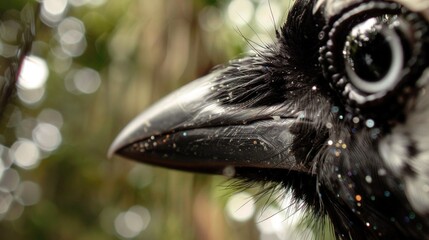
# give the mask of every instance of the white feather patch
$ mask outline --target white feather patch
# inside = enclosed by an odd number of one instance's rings
[[[407,119],[405,123],[394,128],[390,135],[381,140],[379,147],[379,151],[386,165],[393,173],[397,178],[402,178],[405,188],[405,193],[411,205],[415,211],[421,214],[429,214],[429,84],[426,84],[422,89],[414,105],[408,110]],[[409,156],[408,148],[410,144],[414,144],[413,147],[418,150],[416,156]],[[402,171],[406,165],[409,165],[415,174],[407,174]],[[422,78],[429,79],[429,74],[427,70]]]
[[[407,159],[407,147],[410,141],[403,134],[404,130],[400,127],[398,127],[393,130],[392,134],[384,138],[380,141],[379,150],[380,155],[384,160],[387,167],[394,173],[396,177],[400,177],[402,169],[405,167]]]

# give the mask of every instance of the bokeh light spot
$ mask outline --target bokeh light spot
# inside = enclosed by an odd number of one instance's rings
[[[57,31],[60,43],[63,51],[68,55],[72,57],[76,57],[82,55],[85,50],[87,45],[85,35],[85,28],[84,23],[80,20],[76,18],[72,17],[68,17],[61,21],[61,22],[58,26]]]
[[[1,22],[0,23],[0,38],[2,41],[9,42],[16,42],[18,38],[18,35],[20,31],[22,28],[20,24],[14,20],[9,20]]]
[[[77,90],[82,93],[86,94],[90,94],[96,92],[99,87],[101,83],[101,79],[97,71],[94,70],[89,68],[84,68],[79,70],[74,74],[73,80],[76,90]]]
[[[256,10],[255,17],[257,25],[260,29],[266,31],[264,32],[272,31],[277,24],[279,24],[280,19],[279,16],[281,15],[280,10],[281,9],[282,9],[276,1],[270,1],[270,4],[268,4],[268,1],[262,1],[258,6]]]
[[[107,0],[68,0],[71,5],[75,7],[81,7],[79,6],[89,5],[95,7],[103,5],[106,1]]]
[[[8,211],[13,201],[13,196],[8,192],[0,191],[0,216],[6,214]]]
[[[280,216],[284,216],[283,215],[278,213],[281,212],[279,208],[273,206],[269,206],[266,208],[262,209],[258,215],[257,228],[263,233],[270,234],[275,233],[281,231],[284,219]]]
[[[67,4],[68,6],[67,0],[44,0],[42,3],[41,15],[41,19],[48,25],[50,26],[58,22],[64,16],[67,9]]]
[[[255,10],[252,2],[248,0],[234,0],[228,5],[227,14],[228,16],[233,26],[241,26],[249,23],[252,19]]]
[[[11,192],[15,190],[19,184],[20,182],[20,177],[17,171],[13,169],[8,169],[4,171],[0,180],[0,190],[8,192]]]
[[[48,123],[44,123],[42,122],[43,123],[39,123],[33,131],[32,136],[33,134],[33,139],[39,148],[45,151],[52,151],[58,148],[62,140],[62,137],[60,132],[58,128],[54,125]]]
[[[255,201],[253,197],[249,194],[245,192],[241,192],[241,193],[234,194],[228,201],[225,209],[227,213],[230,218],[236,221],[243,222],[248,220],[254,215],[255,209]]]
[[[19,140],[12,145],[11,149],[11,153],[13,157],[14,161],[15,164],[20,167],[24,169],[31,169],[37,167],[40,161],[40,152],[36,145],[36,144],[31,141],[23,139]]]
[[[135,206],[131,207],[128,211],[122,212],[115,218],[114,226],[117,233],[121,236],[127,238],[133,238],[140,234],[144,230],[146,229],[150,222],[151,218],[150,212],[145,208],[141,206]]]
[[[18,90],[17,94],[20,100],[24,103],[29,105],[33,105],[38,103],[44,98],[45,94],[45,87],[41,87],[41,88],[34,89],[30,89],[26,90],[21,88],[18,88]]]
[[[61,113],[53,109],[47,108],[46,108],[42,110],[42,112],[38,115],[37,119],[40,123],[41,122],[49,123],[57,127],[57,128],[61,128],[63,124],[63,117]]]
[[[67,0],[44,0],[43,3],[43,9],[50,14],[55,15],[62,15],[65,10],[67,6]]]
[[[44,60],[38,57],[34,56],[29,56],[24,59],[18,82],[18,87],[22,88],[26,90],[31,90],[38,89],[44,86],[49,75],[49,72],[47,64]]]
[[[315,239],[311,229],[307,228],[301,224],[305,215],[304,216],[305,210],[301,202],[294,200],[290,194],[284,192],[278,197],[274,197],[277,203],[269,206],[262,209],[256,214],[258,217],[256,221],[257,227],[261,234],[261,236],[275,236],[271,238],[278,239]]]
[[[13,201],[10,206],[6,215],[5,214],[5,219],[11,221],[13,221],[21,217],[22,214],[24,210],[24,206],[20,204],[16,201]]]
[[[35,204],[39,202],[41,195],[41,190],[39,185],[31,181],[23,181],[18,187],[15,193],[15,197],[16,197],[18,202],[25,206],[30,206]]]

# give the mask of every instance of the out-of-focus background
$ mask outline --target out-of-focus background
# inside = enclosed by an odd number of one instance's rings
[[[280,191],[274,191],[268,199],[257,195],[257,189],[236,192],[222,176],[207,176],[157,168],[116,157],[108,159],[106,155],[109,145],[122,127],[146,107],[178,87],[207,73],[215,66],[272,42],[275,35],[275,27],[279,28],[284,21],[291,2],[284,0],[100,0],[43,0],[36,23],[37,33],[30,57],[25,62],[16,95],[2,120],[0,158],[0,239],[201,239],[293,239],[297,237],[293,230],[300,227],[296,217],[290,217],[296,208],[288,208],[291,199],[280,197]],[[18,41],[22,27],[19,22],[20,11],[28,1],[15,0],[0,2],[0,56],[10,54],[14,41]],[[310,240],[318,234],[310,229],[303,229],[301,235]]]

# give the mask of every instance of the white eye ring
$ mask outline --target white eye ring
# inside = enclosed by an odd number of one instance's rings
[[[404,54],[401,40],[397,33],[393,29],[385,27],[380,30],[380,34],[384,36],[389,45],[392,55],[390,67],[386,74],[380,80],[376,81],[368,81],[364,79],[357,75],[357,74],[349,62],[345,60],[345,70],[349,80],[356,89],[360,91],[364,92],[368,94],[374,94],[387,91],[394,89],[402,77],[400,75],[403,69],[404,63]],[[386,59],[388,61],[390,60]]]

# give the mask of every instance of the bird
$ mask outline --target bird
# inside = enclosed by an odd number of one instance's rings
[[[289,11],[285,23],[276,32],[276,40],[263,49],[234,60],[216,68],[208,74],[176,90],[140,114],[121,131],[110,147],[109,155],[115,154],[144,163],[168,168],[201,173],[219,174],[248,183],[274,184],[283,188],[295,199],[303,202],[314,220],[330,219],[337,239],[429,239],[429,5],[425,0],[296,0]]]

